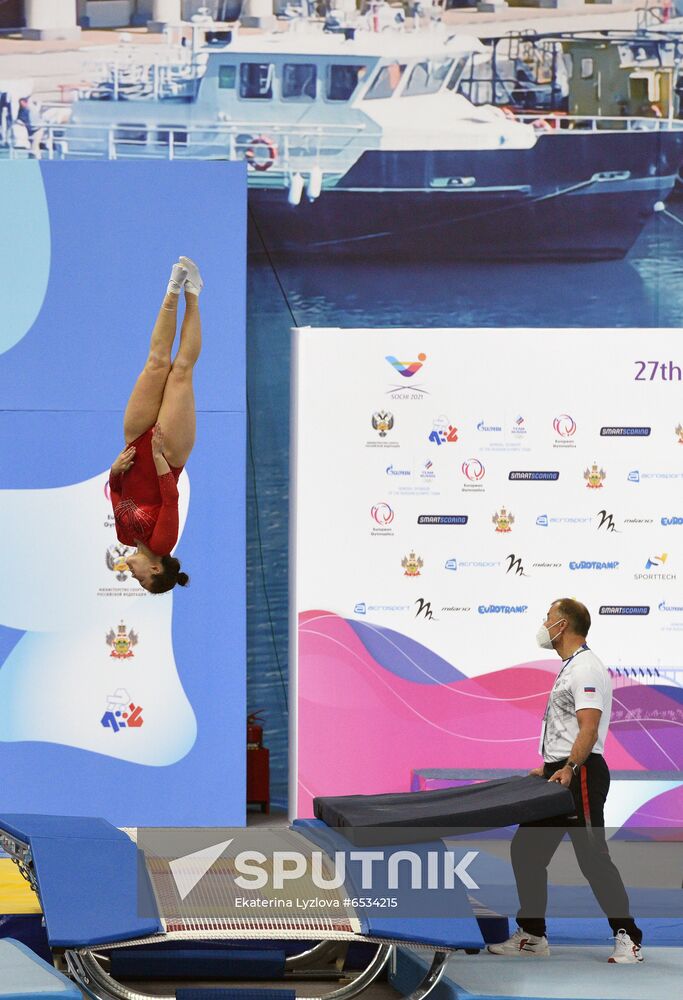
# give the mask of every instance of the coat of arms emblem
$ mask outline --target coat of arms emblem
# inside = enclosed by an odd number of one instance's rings
[[[417,556],[414,551],[411,551],[408,556],[404,557],[401,562],[401,565],[404,569],[404,575],[412,577],[420,576],[420,571],[424,564],[423,559]]]
[[[592,468],[584,470],[584,479],[586,479],[586,484],[588,488],[601,488],[606,477],[606,472],[602,468],[598,469],[597,463],[593,463]]]
[[[502,533],[510,532],[515,519],[513,514],[507,511],[506,507],[502,507],[499,512],[493,514],[492,521],[496,526],[494,531]]]
[[[138,635],[132,629],[128,630],[123,622],[121,622],[116,633],[113,628],[108,631],[106,638],[106,642],[111,648],[110,656],[116,658],[129,658],[135,656],[131,649],[138,643]]]

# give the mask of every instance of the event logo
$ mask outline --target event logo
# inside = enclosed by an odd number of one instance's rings
[[[478,609],[478,613],[483,614],[520,614],[525,613],[528,609],[528,605],[517,605],[513,606],[509,605],[491,605],[479,605]]]
[[[422,598],[419,598],[414,602],[417,606],[417,610],[415,616],[416,618],[421,616],[425,618],[425,620],[430,620],[438,621],[438,619],[434,617],[431,607],[431,601],[426,601]]]
[[[428,440],[438,446],[447,443],[455,443],[458,439],[457,428],[450,423],[447,417],[441,415],[434,419],[432,429],[428,436]]]
[[[515,420],[511,428],[511,434],[521,436],[526,435],[527,431],[525,425],[525,419],[522,415],[518,415]]]
[[[372,414],[371,421],[373,429],[377,430],[380,438],[384,438],[387,434],[394,426],[394,417],[392,413],[388,411],[377,411]]]
[[[130,573],[127,563],[127,557],[131,555],[135,552],[135,548],[126,546],[120,543],[116,543],[109,546],[106,551],[106,564],[108,569],[115,573],[117,581],[124,582],[127,580]]]
[[[385,502],[381,502],[371,508],[371,515],[377,524],[383,526],[387,526],[393,522],[395,515],[393,509]]]
[[[640,427],[632,426],[605,426],[600,428],[600,436],[605,437],[646,437],[651,435],[651,428],[644,426]]]
[[[568,565],[570,570],[613,570],[618,568],[619,564],[619,560],[605,561],[591,561],[584,560],[580,561],[570,561]]]
[[[511,481],[526,481],[530,482],[549,481],[555,482],[559,480],[560,476],[559,471],[551,470],[534,471],[520,470],[513,470],[509,472],[508,479]]]
[[[422,368],[427,356],[423,353],[419,353],[417,361],[403,362],[392,356],[386,356],[386,359],[397,372],[402,376],[406,378],[411,378]]]
[[[406,604],[401,605],[397,604],[368,604],[365,602],[357,602],[354,607],[354,614],[365,616],[365,615],[379,612],[383,613],[400,612],[405,612],[409,610],[410,605]]]
[[[99,723],[105,728],[109,728],[115,734],[125,729],[140,729],[144,723],[141,706],[136,706],[125,689],[117,689],[113,695],[108,696],[106,709]]]
[[[586,487],[594,489],[602,488],[603,481],[606,477],[606,472],[602,468],[598,469],[597,463],[594,463],[590,469],[585,469],[583,475],[586,482]]]
[[[683,613],[683,605],[675,606],[677,605],[670,605],[663,601],[658,604],[658,610],[665,613],[674,613],[679,614]]]
[[[468,481],[475,483],[479,482],[485,477],[485,468],[479,459],[471,458],[462,463],[461,470]]]
[[[603,509],[599,511],[596,516],[600,519],[596,529],[600,530],[604,527],[606,531],[620,533],[616,527],[616,522],[615,522],[612,514]]]
[[[506,507],[502,507],[499,512],[494,513],[492,517],[492,521],[495,525],[495,531],[498,533],[506,533],[511,531],[511,527],[514,523],[515,519],[512,513],[507,511]]]
[[[486,424],[484,420],[480,420],[476,426],[478,432],[487,433],[502,433],[503,429],[501,425],[490,425]]]
[[[121,620],[116,633],[112,627],[106,636],[106,642],[111,648],[110,657],[121,659],[133,657],[132,647],[136,645],[138,641],[138,635],[131,629],[128,631],[125,624]]]
[[[512,571],[518,576],[528,576],[524,569],[521,557],[516,556],[513,552],[506,557],[508,561],[508,565],[505,573],[508,574]]]
[[[675,428],[675,432],[677,436],[679,444],[683,444],[683,424],[679,423]]]
[[[419,514],[417,520],[418,525],[457,525],[459,526],[466,525],[468,521],[468,515],[442,514]]]
[[[661,526],[679,526],[683,525],[683,517],[677,516],[673,516],[669,517],[661,517]]]
[[[648,557],[645,566],[645,572],[638,573],[634,574],[634,580],[658,580],[656,581],[666,580],[671,581],[676,579],[676,573],[662,572],[662,568],[665,564],[668,557],[667,552],[659,555]]]
[[[572,516],[568,517],[550,516],[546,514],[541,514],[536,519],[536,526],[547,527],[561,524],[574,525],[588,525],[592,523],[592,518],[588,517]]]
[[[401,565],[404,570],[404,575],[410,577],[416,577],[421,575],[420,572],[424,565],[423,559],[415,554],[415,552],[411,550],[408,556],[404,557],[401,561]]]
[[[659,480],[675,480],[683,478],[683,472],[642,472],[639,470],[631,470],[627,476],[627,480],[632,483],[637,484],[642,481],[654,479]]]
[[[570,438],[575,434],[576,428],[576,424],[573,418],[567,414],[561,414],[553,420],[553,426],[556,434],[561,438]]]
[[[650,610],[650,606],[600,606],[599,611],[600,615],[618,616],[631,615],[639,616],[648,615]]]
[[[397,468],[391,463],[385,470],[386,475],[393,477],[409,477],[413,474],[410,469],[401,469]]]

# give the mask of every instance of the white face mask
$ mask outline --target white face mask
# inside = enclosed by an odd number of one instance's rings
[[[537,642],[539,647],[545,649],[553,649],[553,638],[551,637],[549,629],[543,623],[539,628],[536,635]],[[551,628],[565,621],[563,618],[557,622],[552,623]],[[558,637],[559,633],[557,633],[554,638]]]

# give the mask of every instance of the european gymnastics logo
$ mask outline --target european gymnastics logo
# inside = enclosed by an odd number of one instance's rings
[[[386,359],[399,374],[406,378],[411,378],[420,370],[427,358],[426,354],[420,352],[416,361],[407,362],[401,361],[393,356],[386,356]]]

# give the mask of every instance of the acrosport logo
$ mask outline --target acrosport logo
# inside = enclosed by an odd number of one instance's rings
[[[613,570],[619,567],[619,560],[607,561],[590,561],[584,560],[582,561],[570,561],[568,565],[570,570]]]

